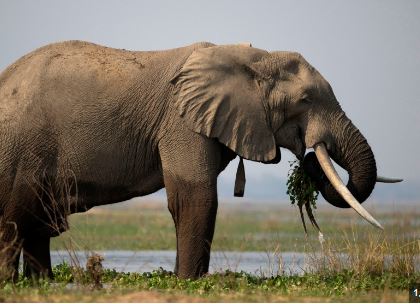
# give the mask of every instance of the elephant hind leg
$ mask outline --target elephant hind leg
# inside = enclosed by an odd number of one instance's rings
[[[51,265],[50,248],[50,236],[32,235],[25,238],[23,242],[23,272],[26,277],[37,279],[40,278],[48,278],[53,279],[53,274]]]

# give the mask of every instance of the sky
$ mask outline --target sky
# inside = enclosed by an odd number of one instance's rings
[[[343,109],[368,140],[375,154],[379,174],[404,178],[404,182],[398,185],[378,185],[372,195],[378,199],[420,199],[420,162],[418,158],[420,141],[420,1],[397,0],[393,1],[326,1],[195,1],[134,1],[78,0],[66,1],[48,0],[28,1],[16,0],[12,1],[0,0],[0,71],[29,51],[49,43],[71,39],[84,40],[112,47],[134,50],[159,50],[183,46],[200,41],[207,41],[219,44],[231,44],[250,41],[254,47],[269,50],[288,50],[300,52],[330,83]],[[274,199],[278,195],[285,195],[285,184],[290,160],[295,159],[290,152],[282,149],[282,162],[277,165],[265,165],[249,161],[245,162],[247,178],[246,192],[252,199]],[[219,184],[220,192],[226,197],[232,192],[237,163],[235,159],[221,175]]]

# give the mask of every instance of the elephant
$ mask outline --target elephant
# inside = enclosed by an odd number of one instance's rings
[[[328,202],[337,207],[351,207],[376,226],[381,226],[360,204],[370,195],[378,178],[374,155],[365,138],[342,110],[328,81],[298,53],[282,51],[270,52],[247,45],[217,45],[205,42],[163,51],[131,51],[106,47],[84,41],[65,41],[44,46],[24,56],[4,70],[0,76],[0,228],[1,236],[0,259],[4,269],[10,270],[8,279],[17,280],[19,257],[23,252],[23,275],[52,277],[49,240],[68,229],[67,216],[73,213],[86,211],[95,206],[115,203],[151,193],[166,187],[168,206],[175,225],[177,254],[174,272],[181,278],[197,278],[207,273],[218,205],[217,190],[217,177],[235,157],[240,157],[235,190],[236,195],[243,195],[245,176],[242,159],[271,164],[281,161],[281,148],[288,149],[304,162],[304,167]],[[347,188],[339,179],[330,163],[330,158],[347,170],[350,177]],[[316,150],[305,155],[305,150],[311,148]]]

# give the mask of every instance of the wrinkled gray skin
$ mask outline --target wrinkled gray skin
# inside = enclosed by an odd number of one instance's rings
[[[217,46],[206,42],[172,50],[151,52],[134,52],[108,48],[85,42],[71,41],[46,46],[28,54],[6,69],[0,76],[0,199],[2,251],[1,258],[13,271],[13,278],[17,276],[18,253],[23,249],[25,275],[52,275],[49,248],[50,238],[67,229],[66,216],[71,213],[84,211],[95,206],[118,202],[166,188],[169,208],[175,224],[177,241],[176,273],[183,278],[195,278],[207,273],[217,209],[217,176],[238,155],[250,160],[268,163],[280,162],[280,147],[287,148],[302,159],[305,149],[324,141],[331,157],[350,172],[349,188],[361,202],[371,193],[375,183],[376,167],[372,152],[365,139],[341,109],[328,82],[297,53],[267,51],[239,45]],[[306,168],[330,202],[339,207],[348,207],[331,188],[317,165],[317,160],[305,158]],[[5,247],[12,242],[14,246]]]

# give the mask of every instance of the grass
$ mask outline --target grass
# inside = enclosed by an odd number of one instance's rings
[[[212,249],[222,251],[232,250],[278,252],[294,251],[307,253],[310,267],[303,275],[284,275],[280,273],[261,277],[241,272],[216,273],[196,281],[179,279],[170,272],[161,269],[148,273],[127,273],[105,270],[100,276],[104,289],[93,290],[91,275],[76,263],[72,267],[64,263],[54,267],[55,282],[41,281],[35,284],[22,277],[16,285],[5,283],[0,291],[0,300],[6,301],[89,302],[152,302],[231,301],[253,302],[315,302],[319,301],[352,302],[406,302],[408,298],[408,285],[420,281],[420,275],[415,266],[420,253],[419,226],[420,213],[415,207],[396,210],[391,207],[371,211],[385,227],[385,233],[375,230],[360,220],[352,210],[340,210],[320,206],[315,215],[326,239],[322,246],[318,243],[316,230],[309,229],[309,236],[305,236],[297,209],[287,205],[279,206],[259,205],[255,203],[237,202],[220,206]],[[163,203],[135,203],[125,208],[111,207],[96,208],[89,212],[70,216],[70,231],[52,240],[53,249],[68,249],[69,240],[73,244],[70,250],[104,250],[108,249],[131,250],[156,250],[175,249],[175,234],[171,217]]]
[[[117,249],[122,250],[176,250],[175,231],[171,216],[164,203],[158,202],[154,203],[146,202],[130,205],[125,209],[114,207],[95,208],[86,213],[71,215],[69,219],[71,229],[52,241],[52,250],[65,249],[70,238],[77,243],[78,249],[97,250]],[[220,251],[272,251],[278,247],[281,252],[289,251],[304,252],[319,245],[316,230],[308,228],[309,236],[305,235],[299,216],[298,208],[289,204],[277,205],[261,205],[257,203],[237,202],[238,203],[220,204],[212,249]],[[403,213],[389,207],[385,210],[373,210],[373,214],[385,227],[385,233],[381,232],[367,224],[352,210],[339,209],[323,205],[315,211],[315,215],[326,238],[334,241],[336,245],[345,246],[346,242],[343,234],[350,238],[357,237],[358,241],[363,242],[368,235],[373,234],[382,236],[388,240],[405,238],[406,241],[415,240],[419,227],[420,212],[418,208],[405,208]]]

